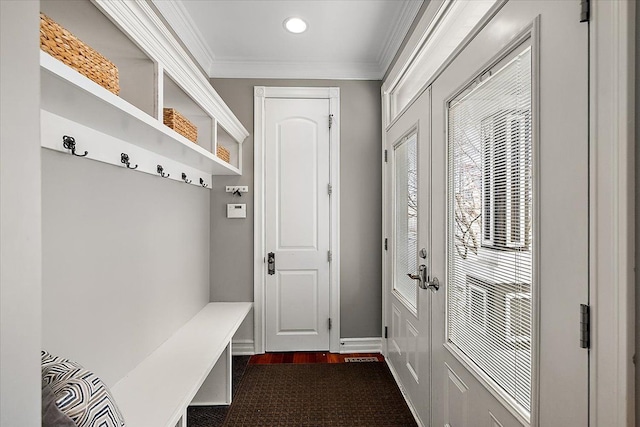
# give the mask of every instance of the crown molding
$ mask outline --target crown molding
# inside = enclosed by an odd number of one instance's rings
[[[400,47],[420,9],[424,0],[409,0],[404,3],[396,21],[391,27],[391,32],[377,58],[379,66],[383,71],[383,74],[387,70]]]
[[[151,0],[152,4],[160,13],[193,56],[207,74],[209,74],[215,59],[215,55],[211,50],[202,34],[186,9],[182,0],[175,0],[171,1],[161,0]]]
[[[279,62],[232,60],[216,60],[211,74],[211,78],[259,78],[282,79],[320,79],[343,80],[380,80],[384,74],[384,70],[376,63],[333,63],[315,62],[311,63],[305,62]]]

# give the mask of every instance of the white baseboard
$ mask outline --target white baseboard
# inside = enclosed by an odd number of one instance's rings
[[[255,353],[254,340],[248,339],[241,339],[237,340],[232,340],[232,356],[239,356],[254,355]]]
[[[378,337],[373,337],[371,338],[342,338],[340,341],[340,353],[382,353],[382,338]]]
[[[398,376],[395,370],[386,357],[385,356],[385,361],[391,373],[407,404],[418,426],[419,427],[424,427],[424,425],[419,418],[415,409],[412,403],[408,397],[406,392],[403,386],[399,380]]]

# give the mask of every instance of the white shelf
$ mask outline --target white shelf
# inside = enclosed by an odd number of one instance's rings
[[[213,154],[183,137],[154,118],[115,95],[46,53],[42,51],[40,56],[41,72],[41,108],[50,112],[119,139],[127,141],[136,146],[163,156],[211,175],[241,175],[241,170],[218,158]]]

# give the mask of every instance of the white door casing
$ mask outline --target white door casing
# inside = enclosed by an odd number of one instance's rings
[[[587,24],[581,24],[573,2],[545,2],[511,1],[506,3],[437,79],[432,85],[433,129],[433,181],[432,194],[433,246],[432,269],[444,287],[433,298],[432,425],[470,426],[485,425],[588,426],[588,350],[580,348],[579,321],[579,304],[588,302],[588,134]],[[523,409],[462,351],[449,340],[446,303],[447,295],[454,281],[447,258],[450,233],[447,229],[450,198],[448,191],[448,102],[480,76],[486,77],[489,70],[510,52],[523,49],[523,43],[530,43],[532,55],[533,207],[533,244],[532,363],[531,413]]]
[[[254,87],[255,127],[255,236],[254,293],[255,352],[274,351],[315,350],[339,351],[339,198],[339,88],[296,88]],[[271,251],[275,258],[274,274],[268,274],[267,257]]]
[[[266,244],[268,268],[265,293],[266,329],[266,351],[327,351],[329,347],[329,286],[330,258],[329,219],[330,195],[328,191],[329,180],[329,101],[325,99],[267,99],[265,103],[266,115],[266,162],[265,166],[266,186]]]

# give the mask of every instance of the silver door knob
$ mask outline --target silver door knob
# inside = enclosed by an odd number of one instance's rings
[[[439,290],[440,286],[438,278],[434,276],[434,277],[429,280],[428,279],[428,284],[426,288],[427,289],[429,289],[435,292]]]

